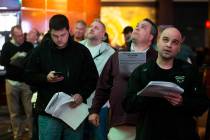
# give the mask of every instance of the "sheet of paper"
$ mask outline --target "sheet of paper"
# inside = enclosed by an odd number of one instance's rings
[[[48,114],[50,114],[55,117],[60,119],[63,121],[75,130],[79,127],[79,126],[84,120],[88,115],[89,113],[88,109],[88,105],[87,105],[83,103],[81,104],[75,108],[71,108],[69,105],[70,102],[73,101],[71,96],[63,92],[58,92],[57,94],[56,92],[48,104],[45,110]]]
[[[153,81],[149,82],[147,86],[137,93],[137,95],[143,96],[158,97],[162,97],[171,93],[174,93],[181,94],[185,91],[181,87],[176,84],[171,82],[159,81]]]
[[[146,62],[146,53],[134,52],[119,52],[118,56],[119,62],[119,69],[121,74],[125,75],[130,76],[130,75],[136,67],[137,67],[142,64]]]

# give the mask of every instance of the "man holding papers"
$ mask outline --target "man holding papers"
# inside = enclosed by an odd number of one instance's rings
[[[52,17],[49,22],[49,30],[50,35],[49,39],[41,43],[41,46],[36,48],[29,57],[29,60],[25,70],[25,77],[28,83],[35,86],[38,91],[36,106],[36,110],[38,113],[39,140],[83,140],[83,129],[84,125],[83,123],[75,130],[70,127],[59,119],[51,116],[51,115],[46,113],[45,109],[51,99],[55,93],[59,92],[63,92],[71,96],[75,101],[70,103],[67,107],[75,108],[81,105],[94,90],[96,86],[98,75],[94,62],[89,51],[86,47],[81,44],[76,42],[70,37],[69,30],[69,23],[67,17],[61,14],[57,14]]]
[[[115,52],[110,58],[107,62],[100,76],[98,84],[92,106],[90,112],[89,121],[96,126],[100,125],[99,124],[99,113],[102,106],[109,100],[110,102],[110,106],[111,114],[110,119],[111,127],[108,134],[108,140],[135,140],[136,131],[135,129],[138,118],[137,114],[126,114],[122,108],[121,103],[123,99],[127,86],[128,77],[121,74],[119,69],[119,65],[118,52]],[[139,52],[146,53],[146,57],[147,61],[151,59],[155,59],[157,54],[154,50],[150,47],[155,39],[157,34],[157,30],[156,26],[150,19],[145,19],[138,23],[132,34],[132,42],[131,49],[126,51]]]
[[[136,130],[137,132],[136,140],[199,140],[198,133],[197,135],[194,117],[201,115],[208,107],[208,101],[207,97],[203,91],[202,84],[199,76],[197,71],[192,65],[187,63],[183,61],[174,59],[177,53],[179,52],[182,41],[182,37],[180,32],[177,28],[173,27],[168,27],[161,33],[159,37],[157,42],[158,52],[158,57],[156,61],[152,61],[142,65],[135,69],[131,76],[129,80],[127,93],[125,98],[123,102],[123,107],[127,113],[134,113],[139,112],[143,114],[141,119],[139,119],[138,125]],[[150,81],[159,81],[159,86],[161,85],[160,82],[171,82],[161,86],[161,88],[152,91],[143,94],[138,92],[145,88]],[[184,90],[174,90],[175,86],[179,89],[178,86]],[[156,96],[155,93],[160,94],[160,89],[162,94],[161,96]],[[157,88],[157,84],[158,83],[152,82],[153,86],[155,83]],[[171,85],[171,90],[167,87]],[[165,91],[163,86],[165,86]]]

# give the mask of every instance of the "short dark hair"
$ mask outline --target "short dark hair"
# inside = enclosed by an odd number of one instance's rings
[[[130,26],[126,26],[123,30],[122,34],[123,32],[123,34],[127,34],[131,32],[133,32],[133,28]]]
[[[58,15],[54,15],[53,18],[52,16],[49,22],[49,28],[50,30],[54,29],[55,30],[59,30],[65,28],[68,30],[69,30],[69,22],[66,16],[61,14],[56,14]]]
[[[22,30],[22,29],[21,25],[16,25],[12,27],[11,30],[11,35],[14,36],[14,31],[15,29]]]
[[[146,21],[152,25],[152,27],[151,34],[153,35],[153,39],[152,42],[153,44],[156,39],[158,34],[158,29],[156,24],[151,20],[147,18],[146,18],[142,20],[145,21]]]

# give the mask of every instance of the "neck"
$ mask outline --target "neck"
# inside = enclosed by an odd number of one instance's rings
[[[91,46],[94,47],[100,44],[101,43],[103,42],[99,40],[89,40],[88,38],[87,43],[87,45],[91,47]]]
[[[136,42],[133,42],[133,46],[136,51],[143,51],[147,50],[150,46],[147,44],[140,43]]]
[[[164,59],[158,55],[158,57],[156,61],[156,62],[160,68],[165,69],[171,69],[173,66],[174,59]]]
[[[74,40],[78,42],[82,41],[83,39],[84,38],[74,37]]]

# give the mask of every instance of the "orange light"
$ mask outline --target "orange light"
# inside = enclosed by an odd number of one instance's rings
[[[205,27],[209,29],[210,29],[210,20],[207,20],[205,24]]]

